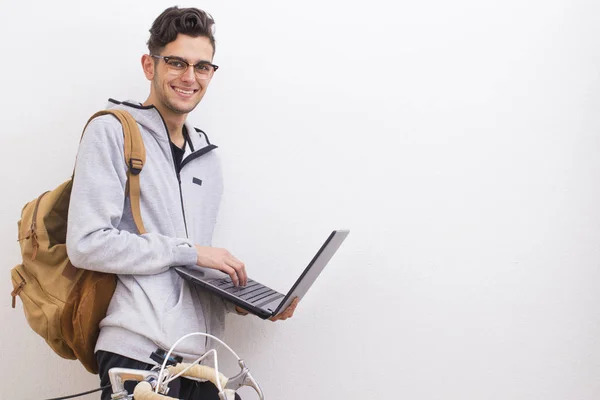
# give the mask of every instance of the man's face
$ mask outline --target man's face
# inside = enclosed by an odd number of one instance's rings
[[[166,109],[177,115],[186,114],[192,111],[199,103],[203,97],[211,79],[199,79],[193,67],[189,66],[183,74],[168,67],[164,59],[148,58],[146,62],[152,61],[153,68],[149,65],[145,66],[145,72],[148,79],[152,81],[152,86],[150,98],[152,103],[160,109]],[[194,38],[180,33],[176,40],[168,44],[158,55],[168,57],[177,57],[194,64],[201,62],[212,62],[213,54],[213,48],[208,38],[204,37],[198,37]]]

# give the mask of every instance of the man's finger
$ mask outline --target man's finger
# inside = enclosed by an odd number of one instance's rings
[[[225,273],[229,275],[234,285],[237,286],[239,285],[239,280],[236,270],[231,267],[224,263],[223,263],[219,269],[220,270]]]
[[[246,272],[244,263],[243,263],[232,256],[230,256],[226,261],[227,264],[235,270],[238,276],[241,285],[244,286],[247,284],[247,274]]]

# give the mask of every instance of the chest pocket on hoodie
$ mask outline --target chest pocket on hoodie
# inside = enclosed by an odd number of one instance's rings
[[[187,187],[188,193],[184,193],[192,196],[186,198],[188,205],[194,207],[193,215],[203,211],[197,208],[201,206],[201,208],[207,204],[206,196],[209,195],[210,190],[210,180],[203,179],[204,177],[193,176],[187,179],[191,179],[191,184],[186,185]]]
[[[186,179],[192,184],[187,184],[184,193],[186,208],[186,219],[189,238],[197,244],[204,245],[210,245],[213,231],[216,220],[220,202],[221,192],[215,185],[215,181],[209,177],[192,175]]]

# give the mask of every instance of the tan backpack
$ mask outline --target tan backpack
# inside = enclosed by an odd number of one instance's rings
[[[18,225],[18,238],[21,248],[23,263],[11,269],[11,277],[14,289],[12,293],[12,307],[15,308],[16,296],[20,296],[27,321],[33,330],[45,339],[52,349],[63,358],[79,360],[90,373],[97,373],[98,368],[93,351],[99,334],[99,323],[105,316],[116,285],[116,275],[76,268],[70,263],[66,249],[67,218],[73,177],[53,190],[44,193],[24,206]],[[110,114],[118,118],[123,128],[125,161],[128,168],[125,195],[129,195],[135,223],[140,234],[145,233],[140,210],[140,190],[139,175],[145,162],[145,149],[137,123],[129,113],[121,110],[104,110],[93,115],[88,122],[101,115]]]

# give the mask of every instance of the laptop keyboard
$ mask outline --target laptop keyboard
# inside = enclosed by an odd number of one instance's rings
[[[284,297],[281,293],[275,291],[249,278],[247,285],[243,287],[234,285],[230,277],[225,278],[215,279],[208,281],[211,284],[226,292],[231,294],[259,307],[279,298]]]

